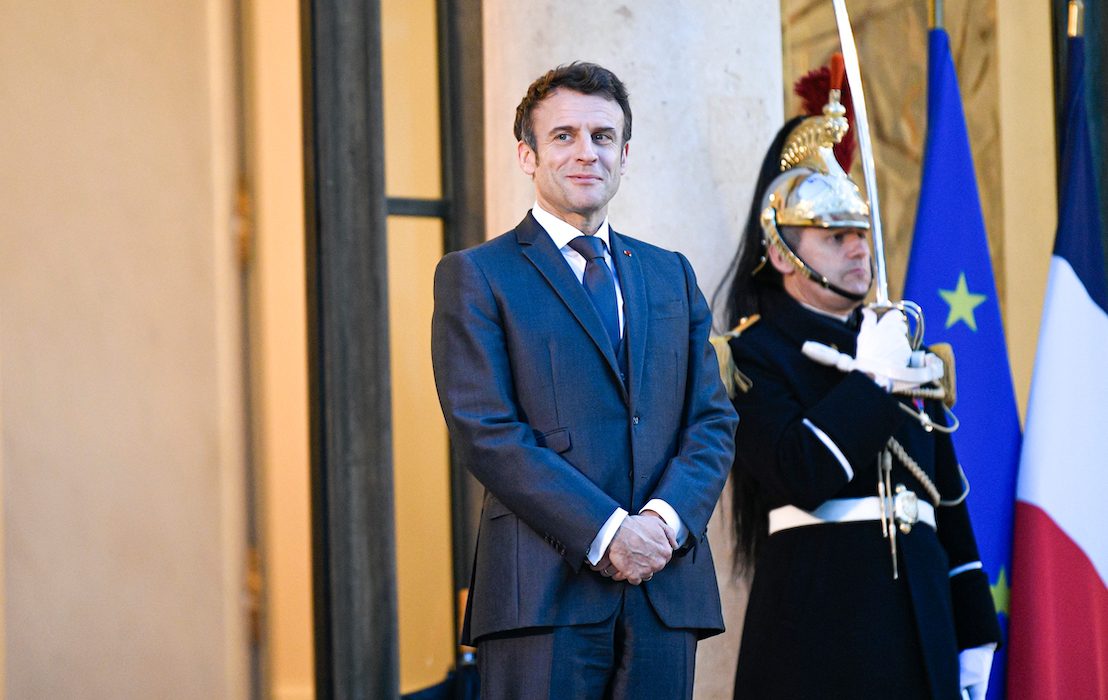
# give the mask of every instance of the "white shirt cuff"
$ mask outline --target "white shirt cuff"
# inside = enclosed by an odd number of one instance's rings
[[[688,530],[674,509],[668,503],[661,499],[650,499],[640,511],[652,510],[660,515],[665,522],[673,529],[678,547],[682,546],[688,534]]]
[[[590,565],[595,565],[602,559],[618,529],[628,515],[627,511],[621,508],[617,508],[604,524],[592,542],[587,555],[587,560]]]
[[[992,643],[981,646],[962,650],[959,654],[960,680],[960,687],[969,690],[969,696],[975,700],[979,697],[984,699],[994,654],[997,645]]]

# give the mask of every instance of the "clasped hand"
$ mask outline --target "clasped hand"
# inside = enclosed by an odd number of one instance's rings
[[[862,312],[863,318],[857,340],[857,349],[855,361],[855,368],[867,374],[887,389],[892,387],[892,378],[897,377],[898,371],[908,367],[912,352],[907,333],[907,321],[903,313],[894,309],[888,310],[878,319],[873,309],[865,308]]]
[[[605,555],[592,569],[617,581],[625,580],[634,586],[648,580],[668,564],[677,545],[674,531],[659,517],[653,514],[629,515],[618,529]]]

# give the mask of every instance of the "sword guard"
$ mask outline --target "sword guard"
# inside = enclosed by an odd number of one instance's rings
[[[892,310],[900,311],[911,321],[910,328],[909,341],[913,351],[919,350],[922,346],[925,325],[922,308],[915,302],[908,300],[900,300],[902,301],[874,302],[867,306],[874,311],[878,318]]]

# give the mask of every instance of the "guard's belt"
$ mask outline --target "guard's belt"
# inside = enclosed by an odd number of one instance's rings
[[[791,505],[772,509],[769,514],[769,533],[772,534],[785,529],[813,525],[865,521],[877,521],[881,519],[881,499],[876,496],[857,498],[828,500],[813,511],[806,511]],[[931,504],[921,500],[917,502],[918,516],[914,522],[922,522],[935,529],[936,525],[934,508]],[[887,502],[886,517],[895,518],[899,522],[905,513],[894,513],[891,504]]]

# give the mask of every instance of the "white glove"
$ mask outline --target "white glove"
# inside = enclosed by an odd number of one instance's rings
[[[985,700],[988,682],[996,644],[988,644],[982,646],[966,649],[959,653],[960,681],[960,687],[964,690],[963,695],[972,700]]]
[[[863,319],[857,339],[857,348],[854,368],[871,376],[879,385],[888,390],[893,386],[892,378],[902,374],[901,370],[908,367],[913,353],[908,338],[907,319],[903,313],[895,309],[887,310],[878,321],[874,310],[865,307],[862,311]]]
[[[944,375],[945,367],[941,359],[932,353],[923,351],[913,351],[908,367],[896,371],[891,377],[885,378],[884,388],[893,392],[898,392],[918,387],[924,384],[940,380]],[[818,363],[847,372],[854,370],[865,371],[858,363],[856,359],[829,346],[813,341],[806,341],[802,347],[803,354]]]

